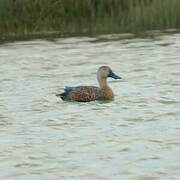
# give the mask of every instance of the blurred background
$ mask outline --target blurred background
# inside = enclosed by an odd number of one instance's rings
[[[180,27],[180,0],[107,0],[0,0],[0,31],[1,39],[9,37],[15,37],[27,35],[32,36],[44,36],[42,35],[50,36],[46,33],[62,35],[88,35],[110,33],[121,33],[128,32],[137,33],[150,30],[155,30],[176,29]]]

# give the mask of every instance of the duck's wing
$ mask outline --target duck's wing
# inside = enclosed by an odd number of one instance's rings
[[[97,100],[100,95],[101,92],[99,88],[94,86],[79,86],[75,87],[66,87],[64,93],[60,94],[59,96],[64,100],[76,101],[83,102],[87,102]]]
[[[77,89],[78,91],[78,87],[69,87],[67,86],[64,88],[64,92],[60,94],[56,94],[56,96],[61,97],[62,100],[66,100],[70,92],[71,94],[72,91]]]

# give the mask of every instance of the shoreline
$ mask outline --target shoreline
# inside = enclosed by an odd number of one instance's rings
[[[23,35],[17,35],[13,34],[0,37],[0,44],[10,43],[18,41],[29,41],[37,39],[53,40],[55,39],[62,38],[81,37],[93,37],[113,35],[120,35],[118,36],[122,39],[135,38],[139,37],[140,38],[152,38],[157,37],[162,35],[171,34],[175,34],[180,33],[180,29],[168,29],[164,30],[154,30],[141,32],[133,33],[111,33],[104,32],[88,33],[70,33],[54,32],[46,32],[40,33],[42,32],[36,33],[30,33]]]

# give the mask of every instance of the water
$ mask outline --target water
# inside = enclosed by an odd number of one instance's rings
[[[180,179],[180,87],[180,34],[170,34],[145,39],[135,38],[127,39],[117,35],[103,36],[95,38],[71,38],[48,40],[38,40],[1,44],[0,49],[0,166],[0,180],[60,180],[80,180],[106,180],[133,179],[137,180],[158,179]],[[108,65],[124,80],[108,80],[115,94],[115,100],[111,102],[70,103],[62,101],[54,95],[61,92],[64,86],[81,84],[88,85],[97,85],[96,72],[100,65]]]

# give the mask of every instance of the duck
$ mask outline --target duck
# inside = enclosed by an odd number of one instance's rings
[[[109,77],[116,79],[122,79],[122,78],[114,73],[109,66],[100,66],[97,72],[97,78],[99,85],[99,87],[95,86],[83,86],[67,87],[67,85],[64,89],[64,92],[60,94],[55,95],[59,97],[64,101],[72,101],[83,102],[87,102],[99,100],[113,100],[114,98],[114,94],[112,90],[109,86],[107,80]]]

